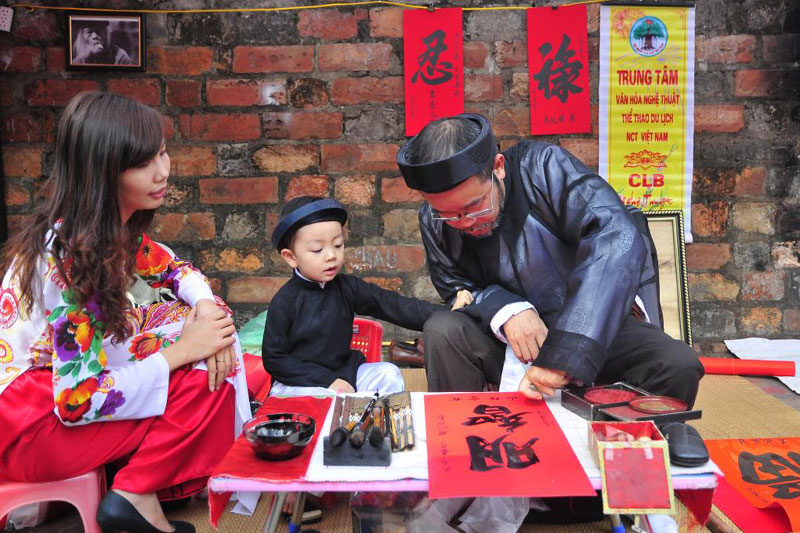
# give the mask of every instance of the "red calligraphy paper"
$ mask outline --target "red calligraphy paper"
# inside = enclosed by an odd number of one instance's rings
[[[567,7],[540,7],[527,9],[529,81],[531,116],[531,134],[538,135],[573,133],[591,132],[589,73],[587,35],[587,13],[585,4]]]
[[[566,438],[545,402],[527,400],[515,393],[459,393],[430,395],[425,396],[425,410],[429,476],[429,493],[431,498],[493,496],[543,497],[572,496],[594,496],[596,493]]]
[[[723,472],[728,486],[738,494],[738,498],[726,491],[728,487],[722,487],[719,496],[715,496],[714,503],[739,526],[748,532],[751,526],[759,526],[753,531],[800,531],[800,438],[762,438],[758,439],[725,439],[705,441],[711,457]],[[782,508],[791,524],[790,529],[777,525],[782,517],[774,512],[778,508]],[[742,499],[751,505],[749,510],[741,504]]]
[[[415,135],[432,120],[464,113],[463,39],[462,22],[462,13],[460,8],[437,9],[432,12],[420,9],[405,10],[403,15],[406,135]]]

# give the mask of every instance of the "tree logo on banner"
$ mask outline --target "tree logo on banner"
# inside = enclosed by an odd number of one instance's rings
[[[665,24],[657,18],[652,16],[646,16],[637,20],[632,26],[629,35],[629,39],[630,45],[634,52],[645,57],[652,57],[658,55],[666,47],[668,39],[668,33]]]

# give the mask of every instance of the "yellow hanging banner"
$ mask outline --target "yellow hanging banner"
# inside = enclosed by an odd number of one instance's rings
[[[609,181],[625,204],[635,205],[646,211],[683,210],[686,241],[691,243],[691,190],[693,170],[694,46],[694,7],[601,6],[601,18],[599,120],[600,136],[599,173]]]

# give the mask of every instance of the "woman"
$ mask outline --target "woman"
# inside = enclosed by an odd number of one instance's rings
[[[233,323],[212,295],[205,276],[142,233],[164,200],[170,164],[164,145],[163,121],[157,112],[122,96],[97,92],[78,95],[67,106],[58,127],[54,168],[49,180],[46,198],[27,225],[7,244],[3,258],[4,275],[0,296],[0,478],[38,482],[68,478],[120,459],[126,459],[98,510],[98,521],[105,531],[195,531],[191,524],[167,522],[158,500],[185,497],[202,489],[210,472],[231,445],[249,411],[242,361]],[[125,295],[136,273],[152,286],[170,288],[180,300],[133,309]]]

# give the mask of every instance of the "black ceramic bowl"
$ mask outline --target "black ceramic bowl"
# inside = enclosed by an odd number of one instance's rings
[[[243,431],[246,439],[254,449],[256,455],[263,459],[275,461],[289,459],[301,454],[306,445],[311,441],[315,431],[315,420],[307,415],[292,413],[277,413],[257,416],[245,423]]]

